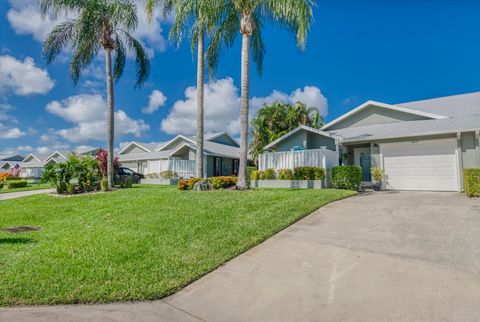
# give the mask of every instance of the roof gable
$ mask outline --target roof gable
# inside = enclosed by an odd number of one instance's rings
[[[149,152],[153,152],[153,149],[147,144],[145,144],[137,142],[131,142],[121,150],[118,154],[121,155],[135,153]]]
[[[322,127],[322,130],[329,130],[378,124],[394,123],[396,122],[420,120],[437,119],[449,118],[446,116],[440,115],[407,108],[373,101],[369,101],[334,120]]]
[[[226,132],[221,132],[223,133],[218,133],[207,136],[206,140],[209,141],[221,144],[229,145],[230,146],[239,147],[239,146],[238,142],[234,139]]]
[[[162,145],[158,148],[157,147],[157,151],[160,151],[172,149],[179,145],[183,143],[192,144],[196,145],[195,141],[189,138],[182,135],[179,135],[177,136],[168,142]]]
[[[24,163],[27,162],[33,161],[38,162],[42,162],[42,160],[38,157],[33,154],[28,154],[30,155],[27,155],[23,161]]]
[[[266,150],[270,149],[275,146],[282,141],[283,141],[300,131],[304,131],[331,138],[335,138],[333,136],[327,132],[307,126],[303,125],[300,125],[300,126],[289,132],[284,135],[266,146],[263,148]]]

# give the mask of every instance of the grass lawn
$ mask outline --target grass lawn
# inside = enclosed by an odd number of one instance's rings
[[[26,191],[38,190],[42,189],[46,189],[51,188],[51,185],[50,184],[46,184],[40,183],[39,184],[35,183],[31,183],[27,185],[27,187],[22,188],[8,189],[7,187],[8,181],[6,181],[3,189],[0,189],[0,194],[15,192]]]
[[[0,231],[0,306],[16,305],[72,303],[93,303],[132,300],[158,299],[174,292],[269,237],[325,204],[354,194],[353,192],[336,190],[276,190],[192,192],[178,191],[175,187],[138,186],[134,188],[110,193],[62,198],[46,195],[40,195],[0,202],[0,227],[27,225],[42,227],[40,231],[9,234]]]

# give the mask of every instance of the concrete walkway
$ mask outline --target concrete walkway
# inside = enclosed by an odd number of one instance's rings
[[[405,193],[366,194],[328,205],[260,245],[235,259],[174,295],[161,301],[125,304],[0,309],[0,321],[267,321],[477,321],[480,316],[480,202],[455,193]]]
[[[55,192],[55,189],[43,189],[39,190],[35,190],[27,191],[15,192],[0,194],[0,201],[4,200],[15,199],[28,196],[42,194]]]

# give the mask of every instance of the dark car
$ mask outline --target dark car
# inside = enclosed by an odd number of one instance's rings
[[[118,170],[117,175],[120,177],[132,177],[133,181],[133,183],[139,183],[141,179],[144,179],[144,175],[140,173],[138,173],[128,168],[120,167]]]

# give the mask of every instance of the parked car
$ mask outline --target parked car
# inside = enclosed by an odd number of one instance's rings
[[[118,169],[117,176],[122,177],[132,177],[133,181],[133,183],[137,183],[136,184],[140,182],[140,180],[145,178],[143,174],[139,173],[136,172],[128,168],[122,167],[121,167]]]

